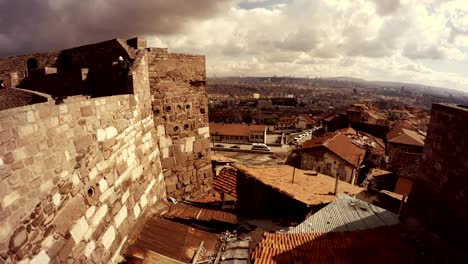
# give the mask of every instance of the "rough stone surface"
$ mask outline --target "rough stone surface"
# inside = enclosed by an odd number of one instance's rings
[[[468,150],[468,108],[449,104],[433,104],[431,113],[431,117],[423,152],[421,164],[408,199],[408,207],[414,217],[424,225],[446,239],[463,247],[468,247],[468,243],[466,239],[468,235],[468,183],[468,168],[467,164]]]
[[[14,232],[10,240],[9,247],[10,252],[14,254],[15,253],[26,243],[28,239],[28,235],[26,230],[23,226]]]
[[[130,47],[123,40],[112,40],[55,53],[38,53],[5,58],[0,58],[0,77],[17,75],[16,83],[27,89],[65,98],[56,102],[50,97],[21,107],[0,111],[0,176],[3,181],[0,187],[0,252],[5,252],[5,261],[12,264],[22,258],[32,263],[79,263],[108,263],[117,259],[133,226],[137,225],[150,207],[167,195],[178,197],[196,196],[211,188],[211,177],[209,146],[205,141],[208,136],[208,113],[199,109],[207,109],[205,59],[201,56],[168,53],[166,49],[137,49]],[[126,56],[132,64],[125,83],[120,82],[114,63],[118,56]],[[30,58],[38,58],[38,68],[25,79],[26,61]],[[197,181],[190,181],[191,176],[200,177]]]

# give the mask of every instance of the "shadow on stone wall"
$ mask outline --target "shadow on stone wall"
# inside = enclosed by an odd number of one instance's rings
[[[6,89],[0,89],[0,111],[12,108],[24,106],[39,103],[47,102],[49,100],[45,97],[28,91],[25,91],[20,89],[12,88]]]

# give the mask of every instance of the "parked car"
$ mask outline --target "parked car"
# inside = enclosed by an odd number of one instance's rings
[[[215,147],[224,148],[225,146],[221,144],[215,144],[214,148]]]
[[[240,146],[236,145],[229,147],[235,149],[240,149]]]
[[[257,150],[270,151],[270,149],[266,144],[260,143],[253,143],[252,146],[252,150]]]

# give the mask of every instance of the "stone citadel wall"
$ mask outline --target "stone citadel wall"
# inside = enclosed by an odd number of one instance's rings
[[[196,196],[211,187],[211,170],[205,167],[209,164],[207,111],[204,56],[169,54],[166,49],[147,49],[142,39],[133,39],[134,47],[119,42],[133,62],[126,83],[126,94],[94,98],[78,95],[66,98],[63,103],[57,105],[54,100],[0,111],[0,262],[59,263],[74,261],[105,263],[116,261],[133,227],[142,223],[150,207],[168,195],[180,197]],[[102,58],[117,58],[122,50],[108,49],[101,43],[99,52],[110,52]],[[2,66],[15,59],[11,57],[0,60],[0,72],[7,73],[17,69]],[[96,66],[92,63],[86,65],[76,58],[79,63],[71,64],[75,68]],[[162,112],[170,105],[172,111]],[[107,87],[111,91],[119,91],[114,87]]]
[[[408,205],[411,214],[427,227],[446,239],[456,242],[460,246],[468,246],[466,239],[468,232],[468,149],[468,107],[449,104],[433,104],[430,123],[423,152],[421,164],[410,194],[408,200]]]

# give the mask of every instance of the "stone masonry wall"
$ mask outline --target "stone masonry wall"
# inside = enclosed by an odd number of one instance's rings
[[[199,195],[211,188],[212,180],[212,174],[210,156],[208,114],[206,91],[205,58],[201,56],[178,54],[169,54],[166,49],[148,49],[149,61],[149,72],[152,100],[152,107],[154,118],[154,122],[157,126],[163,171],[168,196],[180,198]]]
[[[468,125],[468,107],[463,107],[447,104],[433,104],[430,123],[422,157],[422,161],[408,200],[408,207],[413,215],[424,225],[440,235],[461,245],[468,246],[466,239],[468,232]]]
[[[13,263],[63,263],[77,261],[84,263],[106,263],[115,262],[133,226],[144,218],[147,208],[166,195],[158,144],[158,136],[152,112],[152,103],[149,94],[148,64],[146,54],[142,54],[132,69],[131,79],[134,95],[123,95],[91,99],[80,96],[68,98],[59,106],[50,101],[43,103],[0,111],[0,262]]]
[[[50,67],[54,67],[58,69],[59,73],[74,70],[79,70],[83,68],[99,67],[103,66],[111,65],[112,62],[116,62],[119,56],[127,58],[133,58],[135,54],[135,50],[128,46],[124,40],[116,39],[78,47],[61,51],[37,53],[0,58],[0,78],[7,81],[14,86],[18,85],[28,76],[27,71],[27,60],[31,58],[37,59],[38,64],[38,68]],[[28,85],[27,89],[34,89],[33,85]]]
[[[17,85],[27,74],[27,60],[31,58],[36,58],[38,62],[38,67],[53,67],[56,63],[59,57],[60,52],[48,52],[44,53],[36,53],[24,55],[12,56],[4,58],[0,58],[0,79],[5,80],[13,87]]]

